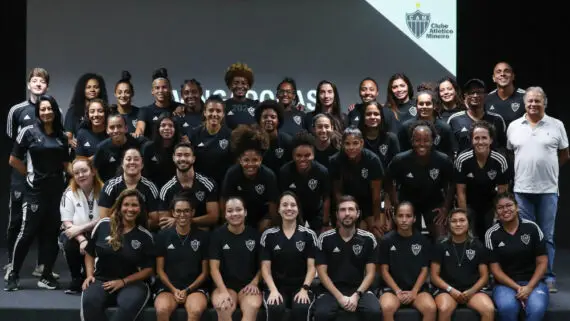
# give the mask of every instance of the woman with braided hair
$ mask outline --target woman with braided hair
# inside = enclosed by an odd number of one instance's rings
[[[248,91],[253,85],[254,81],[254,77],[252,69],[246,64],[239,62],[231,65],[227,70],[224,79],[228,88],[232,93],[232,97],[225,100],[226,123],[229,128],[234,129],[239,125],[243,124],[247,125],[255,123],[255,111],[258,101],[247,98],[246,95]]]

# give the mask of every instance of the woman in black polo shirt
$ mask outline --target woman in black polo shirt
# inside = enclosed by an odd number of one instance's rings
[[[85,118],[78,128],[76,136],[77,136],[77,146],[75,152],[75,156],[91,157],[92,159],[100,142],[101,142],[108,137],[106,130],[106,123],[109,113],[109,109],[105,101],[98,98],[95,98],[88,103],[87,106]]]
[[[175,226],[161,230],[158,235],[156,243],[156,251],[157,255],[156,264],[158,279],[155,284],[156,294],[154,303],[158,321],[168,321],[173,311],[180,305],[184,305],[189,321],[199,321],[203,312],[207,309],[208,297],[206,281],[209,273],[207,257],[208,241],[208,234],[192,225],[191,221],[194,215],[194,207],[186,197],[180,195],[173,198],[171,205],[172,215],[175,219]]]
[[[438,308],[438,320],[450,320],[458,304],[464,304],[478,312],[482,321],[494,321],[495,310],[494,305],[490,297],[480,290],[487,284],[489,278],[488,261],[488,251],[478,239],[474,238],[470,230],[471,222],[466,210],[460,208],[451,211],[448,217],[449,236],[436,245],[431,265],[431,282],[438,289],[434,295],[436,304]]]
[[[93,230],[85,250],[86,279],[83,284],[83,292],[81,300],[81,320],[94,321],[107,320],[105,309],[115,302],[118,308],[113,316],[113,320],[129,321],[135,320],[143,309],[150,296],[150,291],[146,281],[152,276],[155,257],[153,240],[149,231],[143,228],[145,215],[144,201],[141,193],[134,189],[127,189],[121,193],[111,210],[111,218],[102,218]]]
[[[212,303],[218,314],[218,320],[231,320],[233,312],[239,304],[242,314],[242,321],[255,321],[262,302],[262,297],[259,288],[260,275],[259,268],[259,234],[257,230],[245,224],[245,219],[248,214],[243,200],[238,197],[229,197],[225,205],[225,219],[227,223],[213,232],[209,248],[209,260],[211,277],[215,285],[215,289],[212,294]]]

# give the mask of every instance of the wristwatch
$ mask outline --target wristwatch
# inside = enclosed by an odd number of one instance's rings
[[[449,293],[452,291],[453,287],[449,286],[446,288],[446,292]]]
[[[363,294],[363,292],[358,290],[357,289],[356,294],[358,294],[359,298],[361,298]]]
[[[303,289],[307,291],[311,290],[310,289],[310,286],[306,284],[304,284],[302,285],[302,289]]]

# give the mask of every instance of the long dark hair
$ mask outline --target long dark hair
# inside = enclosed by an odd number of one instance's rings
[[[385,106],[391,109],[394,113],[396,118],[399,119],[399,105],[395,96],[392,90],[392,85],[395,80],[401,79],[407,84],[408,90],[408,98],[411,99],[414,97],[414,89],[409,78],[405,74],[401,73],[396,73],[389,78],[387,89],[387,100]]]
[[[375,105],[379,110],[381,118],[379,125],[379,129],[378,136],[381,139],[387,135],[388,129],[387,131],[388,125],[385,114],[386,109],[381,106],[381,104],[376,101],[372,101],[368,103],[363,103],[363,108],[361,111],[360,120],[358,124],[358,128],[365,137],[367,127],[365,124],[365,116],[367,107],[371,105]]]
[[[121,208],[125,198],[132,196],[136,196],[138,200],[140,208],[140,212],[136,218],[135,225],[145,227],[147,215],[145,203],[143,195],[137,189],[126,189],[122,191],[110,210],[111,213],[110,218],[110,233],[108,243],[112,248],[115,251],[119,250],[122,245],[123,233],[124,229],[123,218]]]
[[[153,125],[153,136],[152,142],[153,140],[154,145],[157,150],[165,148],[163,142],[164,140],[160,134],[159,129],[160,131],[160,126],[163,120],[168,119],[172,121],[174,130],[174,134],[172,139],[174,143],[170,146],[171,150],[181,139],[181,134],[176,122],[173,116],[171,116],[168,112],[164,112],[159,115],[157,120]]]
[[[86,100],[85,93],[85,87],[90,79],[94,79],[98,81],[100,89],[100,93],[98,97],[96,97],[108,102],[108,98],[105,81],[101,75],[94,73],[85,73],[77,80],[71,100],[69,109],[73,111],[73,115],[75,119],[79,119],[84,116],[86,107],[85,100]]]
[[[103,107],[104,117],[104,125],[106,130],[107,124],[107,119],[110,114],[110,110],[109,107],[105,101],[99,98],[95,98],[95,99],[90,100],[85,110],[85,114],[84,119],[80,124],[80,128],[85,128],[91,130],[92,128],[92,123],[90,119],[89,118],[89,107],[94,103],[99,103]]]
[[[466,210],[462,208],[455,208],[448,213],[447,220],[447,228],[448,232],[446,237],[442,239],[442,243],[445,242],[452,242],[451,225],[451,219],[453,215],[459,213],[463,213],[466,217],[469,225],[467,233],[467,238],[466,240],[467,244],[471,244],[474,240],[475,238],[472,232],[472,217],[467,210]]]
[[[61,111],[57,102],[55,98],[50,95],[44,94],[39,97],[35,110],[36,121],[40,124],[39,128],[43,133],[45,131],[43,122],[39,116],[40,104],[42,101],[46,101],[50,103],[54,116],[53,125],[52,123],[54,133],[58,137],[66,137],[64,133],[64,129],[62,123],[62,116]]]
[[[323,85],[328,84],[332,87],[334,95],[334,99],[332,105],[331,111],[331,115],[336,118],[335,122],[338,122],[337,127],[341,128],[343,123],[343,118],[341,110],[341,105],[339,93],[337,88],[335,84],[327,80],[323,80],[318,83],[316,90],[316,95],[317,95],[314,113],[324,113],[327,111],[323,111],[324,106],[322,105],[318,96],[320,90]]]

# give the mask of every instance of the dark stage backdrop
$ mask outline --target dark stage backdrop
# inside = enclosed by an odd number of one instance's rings
[[[385,99],[386,81],[393,72],[406,72],[415,84],[423,80],[434,80],[446,74],[456,75],[461,84],[471,77],[482,78],[492,90],[491,76],[493,65],[500,60],[511,61],[516,71],[516,85],[523,88],[538,84],[545,89],[549,100],[548,113],[563,120],[570,132],[570,113],[567,109],[566,89],[569,83],[561,80],[569,69],[558,42],[547,42],[545,36],[564,29],[564,11],[545,6],[521,6],[519,1],[457,1],[457,25],[452,14],[442,16],[442,6],[448,9],[456,4],[430,7],[430,1],[397,1],[400,8],[392,8],[383,0],[283,1],[263,0],[189,0],[178,6],[148,1],[121,0],[117,1],[11,1],[6,3],[2,11],[4,55],[3,66],[5,72],[0,113],[0,125],[3,130],[9,106],[26,99],[26,76],[29,66],[39,65],[47,68],[53,76],[51,90],[65,109],[69,103],[71,89],[82,72],[95,71],[105,75],[109,90],[118,79],[122,69],[130,69],[137,90],[136,101],[140,106],[151,103],[150,87],[152,70],[161,66],[168,67],[175,90],[184,78],[195,77],[202,81],[207,90],[228,92],[223,83],[224,70],[233,62],[242,61],[251,65],[257,78],[251,94],[269,98],[280,78],[286,76],[297,77],[303,102],[310,107],[314,102],[314,88],[320,79],[329,79],[339,84],[343,107],[357,101],[357,83],[365,76],[375,77],[380,83],[381,100]],[[570,247],[570,233],[563,233],[570,223],[570,164],[561,169],[560,186],[560,209],[557,220],[556,239],[559,247]],[[0,135],[0,230],[5,231],[8,214],[7,203],[9,172],[7,161],[11,146],[4,135]],[[406,13],[411,14],[417,10],[424,15],[430,14],[430,23],[437,24],[416,38],[413,32],[422,32],[407,25]],[[457,39],[457,61],[451,53],[455,50],[449,47],[454,35]],[[5,238],[0,236],[0,247],[5,245]],[[207,8],[212,14],[194,8]]]

